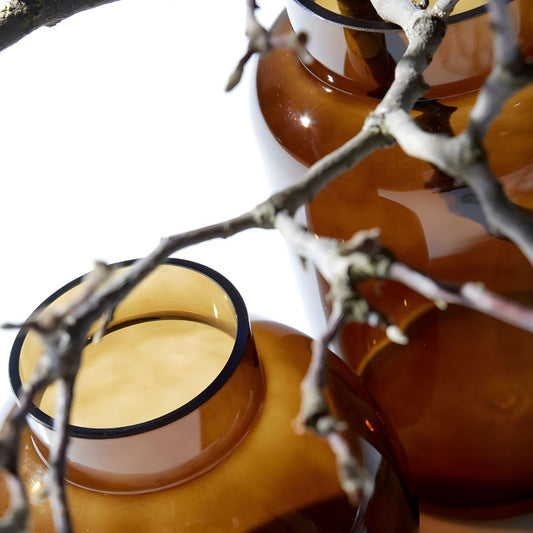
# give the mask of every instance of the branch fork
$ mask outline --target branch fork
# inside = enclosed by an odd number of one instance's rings
[[[312,200],[325,185],[376,150],[397,142],[406,153],[433,163],[461,183],[470,186],[477,197],[493,230],[514,242],[533,263],[533,217],[510,202],[488,167],[482,142],[491,123],[508,97],[533,80],[533,65],[519,55],[505,0],[491,0],[495,33],[495,65],[473,108],[467,129],[454,138],[431,135],[421,130],[410,116],[411,109],[427,88],[422,74],[442,39],[447,18],[458,0],[438,0],[434,7],[425,9],[425,0],[418,5],[410,0],[371,0],[384,19],[401,25],[409,39],[407,53],[397,64],[395,80],[382,101],[367,120],[359,134],[310,168],[296,184],[272,196],[254,209],[227,221],[163,239],[153,251],[122,274],[111,277],[104,264],[99,266],[80,299],[54,315],[31,317],[19,327],[35,329],[43,338],[45,353],[21,400],[2,429],[0,437],[0,467],[6,472],[11,498],[11,508],[0,522],[0,531],[8,531],[15,521],[27,527],[28,506],[24,489],[17,473],[18,446],[25,419],[35,393],[57,378],[61,389],[56,419],[57,437],[51,451],[53,467],[48,486],[56,529],[62,532],[71,531],[63,479],[68,419],[75,377],[89,328],[98,318],[111,316],[114,308],[136,285],[169,255],[187,246],[215,238],[225,238],[250,228],[278,228],[296,253],[313,264],[329,283],[332,312],[325,332],[313,345],[311,364],[301,387],[302,402],[297,425],[324,437],[336,456],[341,483],[352,501],[357,502],[362,494],[371,494],[372,487],[368,476],[351,450],[343,434],[345,423],[332,416],[327,399],[327,348],[346,321],[354,320],[384,329],[390,340],[402,344],[408,341],[405,334],[378,310],[374,310],[357,292],[357,284],[372,277],[396,280],[412,288],[442,308],[448,303],[465,305],[533,332],[533,310],[489,292],[478,284],[451,285],[434,280],[397,261],[379,242],[379,231],[374,229],[358,233],[348,242],[313,235],[296,224],[292,218],[299,207]],[[7,10],[0,12],[0,49],[8,46],[37,27],[55,22],[83,9],[107,3],[111,0],[79,0],[66,2],[42,0],[42,8],[31,23]],[[246,0],[248,48],[228,83],[228,91],[237,84],[251,56],[282,46],[296,48],[305,58],[305,35],[277,38],[260,25],[255,16],[257,5],[253,0]],[[26,4],[12,0],[9,6]]]

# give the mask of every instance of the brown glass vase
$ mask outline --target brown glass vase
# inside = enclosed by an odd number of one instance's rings
[[[336,414],[347,422],[346,439],[370,474],[375,490],[356,507],[352,506],[338,483],[335,459],[326,442],[312,435],[297,435],[292,428],[299,409],[299,386],[310,360],[310,339],[282,325],[266,322],[249,323],[246,308],[238,292],[223,276],[199,264],[174,259],[156,269],[117,308],[113,320],[99,344],[86,348],[74,395],[83,398],[85,387],[104,384],[99,391],[103,399],[112,398],[96,415],[129,422],[101,427],[71,425],[67,460],[67,495],[74,531],[95,533],[215,531],[268,532],[321,532],[416,533],[418,529],[418,508],[409,486],[405,458],[393,431],[360,381],[339,358],[331,354],[328,394]],[[108,359],[117,355],[105,338],[121,334],[120,351],[125,345],[130,366],[137,364],[145,357],[159,361],[160,351],[177,353],[175,333],[142,335],[144,326],[161,325],[179,319],[218,329],[233,341],[224,366],[192,399],[170,411],[165,406],[158,416],[160,388],[180,389],[192,376],[178,376],[165,386],[162,379],[145,382],[151,389],[144,401],[155,413],[150,420],[129,419],[138,412],[126,413],[117,407],[121,400],[107,386],[119,387],[129,374],[124,368],[94,376],[88,373],[101,355]],[[40,533],[54,531],[48,500],[39,497],[45,484],[46,464],[53,419],[45,410],[44,396],[36,399],[21,446],[21,471],[31,503],[31,530]],[[26,381],[40,353],[35,339],[21,332],[13,348],[10,371],[15,392]],[[60,305],[80,287],[81,278],[61,289],[43,304],[43,308]],[[6,510],[9,501],[4,486],[0,484],[0,514]],[[73,422],[86,415],[82,405],[73,404]],[[129,406],[144,392],[139,389],[125,397]],[[136,342],[129,342],[130,328]],[[203,355],[192,351],[191,358]]]
[[[368,300],[404,328],[411,342],[405,347],[390,344],[381,330],[353,323],[343,329],[339,348],[353,370],[360,376],[393,423],[406,450],[419,497],[426,505],[447,513],[465,511],[483,516],[514,513],[531,508],[533,497],[533,336],[475,312],[450,305],[445,312],[414,292],[391,281],[374,281],[361,288]],[[261,117],[256,126],[259,141],[263,148],[267,170],[275,189],[299,179],[305,169],[355,135],[391,82],[396,61],[405,47],[404,35],[361,8],[369,2],[340,2],[336,13],[315,4],[313,0],[287,0],[287,11],[275,22],[275,32],[287,32],[291,27],[308,33],[308,50],[314,61],[304,64],[294,51],[277,50],[260,58],[257,69],[257,95]],[[348,240],[357,230],[380,227],[383,243],[400,260],[440,280],[455,282],[480,281],[492,290],[526,302],[533,302],[533,271],[516,245],[490,235],[479,205],[468,188],[455,188],[452,180],[430,164],[410,158],[397,146],[376,152],[325,187],[307,209],[308,227],[317,234]],[[428,132],[459,133],[465,126],[480,87],[491,67],[492,49],[489,16],[482,7],[452,17],[446,36],[425,76],[431,88],[414,108],[413,115]],[[525,207],[533,208],[533,90],[525,89],[511,98],[490,130],[486,142],[490,164],[511,200]],[[524,55],[533,55],[533,2],[514,0],[508,3]],[[322,283],[321,294],[326,295],[327,287]]]

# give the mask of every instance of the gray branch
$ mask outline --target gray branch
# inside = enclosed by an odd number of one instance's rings
[[[471,188],[479,199],[493,230],[515,242],[533,262],[533,222],[529,214],[509,201],[488,167],[482,143],[488,127],[508,96],[532,80],[531,67],[520,56],[514,42],[504,0],[491,0],[495,14],[495,63],[492,73],[480,94],[466,130],[454,139],[424,133],[410,118],[410,110],[427,88],[423,74],[444,35],[447,19],[457,0],[439,0],[432,9],[421,9],[410,0],[372,0],[382,17],[401,26],[409,39],[407,51],[397,64],[395,80],[382,101],[368,118],[359,134],[340,148],[312,166],[297,184],[274,195],[247,213],[223,222],[163,239],[153,251],[119,276],[108,277],[105,265],[100,265],[87,284],[87,290],[64,310],[30,317],[21,327],[35,329],[43,339],[45,350],[18,407],[9,416],[0,436],[0,467],[7,473],[12,506],[0,523],[0,530],[16,520],[25,528],[27,524],[27,501],[18,473],[18,446],[26,415],[36,393],[56,379],[61,385],[56,423],[56,438],[51,450],[52,467],[48,487],[56,528],[63,533],[71,530],[64,488],[65,451],[68,444],[67,429],[73,387],[87,333],[92,324],[102,317],[109,317],[118,303],[143,279],[171,254],[187,246],[215,238],[225,238],[250,228],[279,229],[299,255],[311,260],[330,284],[333,312],[326,331],[314,345],[311,365],[302,386],[302,406],[300,417],[305,426],[325,438],[337,457],[340,478],[348,494],[353,495],[371,488],[342,437],[343,423],[331,416],[324,394],[328,344],[347,320],[354,320],[383,328],[392,342],[406,343],[405,335],[378,310],[370,307],[357,291],[358,284],[371,277],[396,279],[440,304],[449,302],[467,306],[531,330],[533,310],[493,294],[477,284],[453,286],[433,280],[396,261],[379,243],[379,232],[374,230],[358,233],[348,242],[316,237],[295,224],[292,217],[300,206],[311,201],[325,185],[376,150],[397,142],[408,154],[429,161]],[[85,1],[5,1],[0,14],[0,49],[7,47],[37,28],[54,24],[80,11],[107,3],[113,0]],[[249,48],[230,82],[230,86],[239,79],[245,64],[253,53],[267,51],[276,46],[299,46],[303,40],[288,36],[276,42],[269,33],[260,29],[255,18],[255,1],[247,0]]]
[[[117,0],[4,0],[0,5],[0,51],[12,45],[38,28],[45,26],[52,26],[69,17],[83,11],[112,2]]]

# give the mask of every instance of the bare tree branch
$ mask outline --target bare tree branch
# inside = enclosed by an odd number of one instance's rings
[[[392,262],[389,268],[387,277],[403,284],[436,303],[437,306],[442,308],[444,304],[452,303],[473,309],[525,330],[533,333],[533,308],[503,297],[486,289],[482,283],[469,282],[459,285],[436,281],[414,270],[402,263]]]
[[[375,124],[373,119],[368,119],[360,133],[340,147],[312,165],[296,183],[275,194],[265,202],[265,208],[271,207],[274,213],[285,211],[292,215],[303,205],[311,202],[321,189],[339,175],[355,166],[359,162],[378,149],[392,145],[394,142],[392,138],[383,134]]]
[[[226,87],[226,91],[231,91],[241,80],[245,67],[248,62],[255,54],[268,52],[276,48],[282,48],[293,49],[299,52],[302,57],[306,58],[307,54],[305,47],[307,39],[306,34],[297,34],[292,32],[282,35],[276,35],[261,25],[256,16],[256,11],[259,7],[254,0],[245,0],[246,4],[246,35],[248,38],[248,47],[246,52],[237,65],[235,69],[229,78]]]
[[[490,4],[492,25],[494,33],[494,64],[491,72],[478,96],[476,103],[470,115],[470,119],[467,129],[467,135],[475,142],[479,144],[483,141],[488,129],[496,117],[500,114],[504,102],[517,91],[533,81],[533,64],[526,61],[520,53],[512,21],[505,1],[497,0],[491,0]]]
[[[430,162],[455,179],[458,184],[468,185],[477,197],[493,234],[505,237],[517,244],[533,265],[533,218],[529,212],[510,201],[490,169],[482,142],[490,124],[499,113],[506,99],[533,80],[533,65],[526,62],[519,52],[505,0],[491,0],[492,18],[495,35],[495,62],[491,73],[479,94],[467,127],[459,136],[452,137],[424,132],[410,117],[408,108],[399,101],[399,97],[389,99],[389,92],[378,106],[375,113],[384,132],[394,138],[405,152],[413,157]],[[439,11],[445,3],[447,9],[452,2],[438,2],[433,9]],[[397,71],[397,80],[400,75],[401,59]]]
[[[15,43],[38,28],[45,26],[52,26],[73,15],[86,10],[116,1],[117,0],[1,0],[0,5],[0,51]]]
[[[467,283],[461,286],[438,282],[394,260],[390,252],[382,248],[379,242],[379,230],[359,231],[348,242],[312,235],[283,212],[276,217],[276,225],[294,251],[305,260],[313,264],[330,286],[329,299],[332,305],[326,331],[320,339],[313,344],[312,358],[306,375],[301,385],[301,405],[296,426],[300,431],[302,427],[326,439],[337,457],[340,480],[351,501],[358,501],[362,491],[366,493],[371,487],[368,475],[359,464],[342,437],[343,423],[332,416],[325,394],[328,346],[346,322],[355,321],[382,328],[393,343],[406,344],[408,340],[403,332],[379,311],[371,309],[366,300],[358,295],[356,285],[371,278],[390,279],[400,282],[432,300],[442,309],[446,303],[453,303],[472,308],[527,330],[533,332],[533,309],[519,304],[488,291],[481,284]]]
[[[54,415],[54,437],[50,446],[50,468],[47,478],[47,490],[51,506],[53,519],[57,533],[70,533],[71,527],[68,505],[64,483],[66,464],[66,451],[68,443],[68,428],[69,418],[73,397],[75,374],[70,380],[62,377],[57,380],[57,389],[58,393]]]
[[[295,424],[296,431],[300,433],[307,430],[325,439],[328,443],[336,458],[338,477],[344,491],[353,505],[358,505],[362,497],[369,498],[373,490],[373,483],[368,473],[353,453],[343,433],[346,428],[346,423],[337,419],[331,412],[325,394],[327,382],[326,373],[329,353],[328,346],[338,334],[345,320],[345,313],[335,305],[334,310],[329,319],[327,330],[321,338],[313,343],[312,356],[311,362],[305,377],[301,384],[301,408]]]
[[[494,294],[477,284],[452,285],[433,280],[399,262],[379,244],[379,230],[358,231],[350,241],[318,238],[296,224],[292,217],[300,206],[311,201],[326,184],[376,150],[397,142],[406,153],[433,163],[460,182],[471,187],[481,204],[493,231],[514,241],[533,263],[533,223],[530,214],[509,201],[488,167],[482,142],[489,125],[509,95],[531,81],[531,65],[522,59],[511,37],[512,28],[503,0],[492,0],[495,24],[495,63],[492,73],[480,94],[466,130],[456,137],[437,136],[423,132],[410,117],[410,110],[427,89],[423,74],[444,35],[448,16],[458,0],[439,0],[433,8],[424,9],[426,2],[417,5],[410,0],[372,0],[382,18],[402,26],[409,42],[405,55],[397,62],[395,79],[382,101],[368,118],[359,134],[309,169],[298,183],[274,195],[247,213],[226,221],[163,239],[152,252],[119,275],[111,277],[105,264],[99,266],[78,299],[59,311],[30,317],[21,327],[34,329],[41,335],[45,350],[28,385],[21,395],[20,403],[8,418],[0,436],[0,467],[6,471],[12,497],[10,511],[0,523],[0,530],[15,520],[26,526],[27,502],[23,487],[17,477],[18,445],[25,418],[36,392],[57,379],[61,390],[55,415],[56,437],[51,449],[51,468],[48,486],[56,528],[63,533],[71,530],[64,488],[65,454],[68,443],[67,428],[74,384],[89,329],[100,317],[108,320],[117,304],[143,279],[171,254],[185,247],[214,238],[225,238],[250,228],[278,229],[298,254],[312,262],[330,285],[332,312],[326,331],[313,346],[312,362],[301,387],[302,403],[298,421],[308,429],[325,438],[336,455],[341,483],[353,501],[373,489],[343,436],[344,424],[331,414],[326,397],[327,347],[346,321],[356,321],[382,328],[392,342],[406,343],[406,336],[380,310],[372,309],[357,291],[358,284],[370,278],[394,279],[412,288],[441,306],[446,302],[467,306],[532,331],[533,310]],[[0,13],[0,50],[41,26],[53,24],[77,12],[113,1],[9,0]],[[248,49],[228,83],[228,91],[238,82],[249,57],[282,46],[297,47],[303,55],[304,36],[275,37],[258,23],[255,14],[257,6],[253,0],[247,0]]]
[[[533,332],[533,309],[487,290],[481,283],[468,282],[463,285],[437,281],[395,260],[391,253],[382,247],[379,241],[379,230],[367,230],[356,233],[350,242],[354,244],[348,248],[345,241],[315,236],[299,226],[288,216],[281,214],[277,216],[276,225],[296,253],[314,265],[330,286],[329,296],[332,302],[333,316],[338,317],[343,313],[344,321],[355,321],[384,329],[390,340],[402,344],[407,341],[402,333],[377,311],[370,308],[364,299],[358,296],[356,288],[358,284],[371,278],[390,279],[400,282],[442,307],[444,303],[452,303],[471,308],[525,330]]]

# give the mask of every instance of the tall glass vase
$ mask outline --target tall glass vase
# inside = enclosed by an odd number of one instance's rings
[[[342,332],[339,349],[354,371],[358,373],[393,423],[406,450],[418,493],[425,506],[446,513],[466,513],[484,516],[515,513],[532,507],[533,491],[533,335],[471,311],[450,305],[445,312],[411,290],[391,281],[374,281],[361,288],[367,299],[405,329],[410,341],[405,348],[389,343],[382,331],[358,324],[347,325]],[[305,64],[293,50],[275,50],[258,61],[256,87],[261,118],[256,127],[274,189],[293,182],[308,167],[355,135],[391,83],[396,62],[405,49],[405,37],[397,28],[379,20],[367,1],[339,2],[287,0],[287,10],[274,25],[275,32],[286,32],[291,28],[308,33],[308,51],[313,60]],[[440,280],[455,282],[480,281],[492,290],[533,304],[533,271],[521,252],[510,242],[491,236],[479,205],[469,189],[455,187],[452,180],[430,164],[410,158],[397,146],[376,152],[325,187],[307,209],[309,229],[318,234],[348,240],[357,230],[380,227],[383,243],[400,260]],[[479,6],[452,16],[446,36],[425,76],[431,88],[417,104],[412,115],[426,130],[445,134],[461,132],[492,63],[492,34],[485,6]],[[533,90],[525,89],[511,98],[489,131],[486,144],[491,167],[512,201],[527,208],[533,208]],[[508,4],[524,55],[533,55],[533,4],[526,0],[514,0]],[[325,313],[327,286],[319,280]]]

